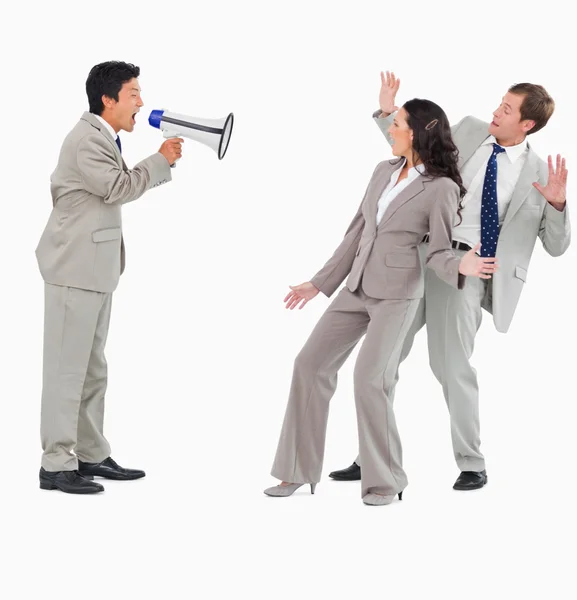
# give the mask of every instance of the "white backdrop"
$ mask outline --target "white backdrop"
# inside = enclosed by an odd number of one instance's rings
[[[22,2],[3,10],[2,60],[3,184],[1,359],[2,545],[5,549],[0,597],[57,599],[73,589],[84,598],[273,598],[424,597],[513,598],[570,597],[569,558],[576,534],[574,457],[575,389],[575,245],[560,259],[549,258],[538,241],[514,324],[507,335],[498,334],[486,313],[474,356],[482,391],[482,437],[490,483],[484,490],[466,494],[451,489],[458,472],[452,457],[447,412],[440,388],[429,371],[423,332],[402,369],[395,404],[410,484],[402,502],[376,509],[362,505],[359,484],[331,482],[327,472],[350,465],[356,454],[356,426],[352,390],[353,356],[342,370],[331,412],[323,478],[314,497],[305,492],[284,500],[264,497],[287,399],[293,360],[329,301],[321,295],[302,311],[286,312],[282,301],[290,285],[307,281],[333,252],[356,209],[375,165],[391,153],[370,115],[378,107],[379,71],[390,69],[402,78],[399,103],[419,95],[441,104],[453,124],[468,113],[488,120],[510,84],[523,81],[542,83],[556,100],[556,111],[547,128],[529,139],[540,156],[561,152],[569,161],[569,204],[575,204],[575,52],[573,27],[560,7],[534,2],[411,2],[393,6],[384,2],[243,2],[100,3],[74,2]],[[115,294],[107,353],[109,376],[105,432],[121,465],[146,469],[146,479],[131,483],[106,482],[104,495],[77,497],[38,490],[43,310],[43,285],[33,253],[51,208],[49,181],[64,136],[87,108],[84,86],[88,72],[95,63],[113,59],[139,64],[144,103],[134,134],[121,134],[125,159],[130,166],[158,149],[163,137],[146,122],[154,107],[216,119],[234,111],[236,122],[227,156],[220,162],[209,148],[188,140],[172,181],[123,209],[127,267]]]

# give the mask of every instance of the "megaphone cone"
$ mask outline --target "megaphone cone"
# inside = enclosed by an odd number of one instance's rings
[[[149,117],[149,125],[162,130],[165,138],[180,137],[185,137],[199,142],[212,148],[217,154],[219,161],[225,156],[230,141],[234,120],[233,112],[220,119],[199,118],[181,114],[173,113],[163,110],[153,110]]]

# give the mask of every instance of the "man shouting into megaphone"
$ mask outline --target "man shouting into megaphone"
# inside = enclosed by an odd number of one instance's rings
[[[45,283],[43,382],[41,412],[41,437],[43,452],[40,474],[40,488],[58,489],[64,492],[88,494],[103,491],[105,487],[93,481],[94,476],[117,480],[134,480],[145,476],[144,471],[120,467],[111,457],[110,446],[103,433],[104,400],[107,383],[107,367],[104,353],[110,316],[112,295],[124,270],[125,259],[121,220],[122,205],[140,198],[146,191],[171,180],[171,166],[181,157],[182,137],[167,139],[156,152],[129,170],[122,158],[119,131],[133,132],[137,113],[143,105],[138,80],[140,68],[131,64],[113,61],[99,64],[92,68],[85,83],[90,108],[64,139],[56,168],[51,177],[52,210],[36,250],[39,268]]]

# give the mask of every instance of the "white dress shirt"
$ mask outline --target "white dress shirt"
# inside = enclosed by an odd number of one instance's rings
[[[421,164],[411,168],[408,171],[407,177],[397,184],[401,172],[406,162],[405,160],[397,170],[392,173],[391,178],[384,190],[378,202],[378,207],[376,219],[376,224],[378,226],[387,208],[394,198],[413,181],[418,177],[424,173],[424,166]]]
[[[489,136],[476,151],[461,169],[462,180],[467,192],[462,201],[462,223],[453,229],[453,239],[473,247],[481,241],[481,215],[482,193],[487,164],[493,150],[492,144],[497,142],[494,136]],[[502,224],[515,187],[527,157],[527,141],[523,140],[519,145],[503,147],[506,151],[497,155],[497,195],[499,219],[500,226]]]
[[[94,115],[106,128],[112,136],[114,140],[116,140],[118,136],[118,135],[111,125],[106,121],[99,115],[94,114]]]

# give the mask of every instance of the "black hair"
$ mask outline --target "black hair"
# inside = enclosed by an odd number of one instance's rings
[[[104,95],[118,101],[118,95],[124,83],[138,77],[140,73],[140,68],[132,64],[118,61],[109,61],[95,65],[91,70],[86,81],[86,91],[89,103],[89,111],[94,114],[101,115],[104,109],[104,105],[102,101],[102,96]]]
[[[458,185],[461,199],[466,193],[458,167],[458,150],[452,138],[450,125],[446,114],[440,106],[429,100],[415,98],[405,103],[403,107],[407,113],[407,123],[413,132],[412,150],[422,162],[428,175],[432,177],[448,177]],[[461,220],[461,203],[459,203],[458,215]]]

